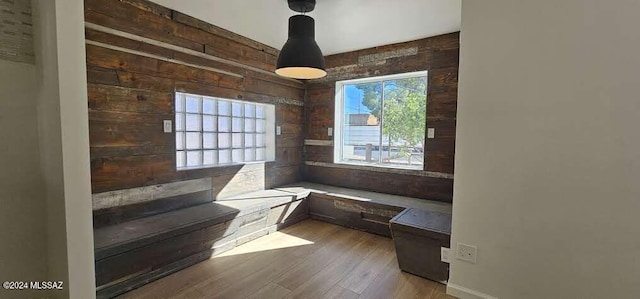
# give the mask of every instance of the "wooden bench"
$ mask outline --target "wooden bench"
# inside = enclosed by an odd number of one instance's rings
[[[147,204],[156,206],[151,208],[132,204],[130,208],[133,212],[119,211],[94,212],[94,217],[100,225],[94,229],[97,298],[111,298],[192,265],[240,245],[307,218],[311,218],[390,237],[389,221],[405,209],[413,208],[451,215],[451,205],[446,203],[303,182],[273,189],[254,192],[185,207],[180,206],[173,210],[159,209],[154,201]]]
[[[308,193],[299,194],[280,190],[266,190],[235,196],[225,199],[197,205],[95,228],[94,237],[97,294],[97,298],[110,298],[204,260],[283,227],[302,220],[308,217],[308,204],[304,199]]]
[[[389,221],[401,212],[408,208],[413,208],[426,211],[433,211],[451,216],[451,204],[442,202],[366,191],[318,184],[306,182],[300,182],[278,188],[277,190],[300,194],[308,194],[309,206],[309,213],[311,218],[332,223],[339,225],[362,230],[381,235],[391,237],[391,232],[389,226]]]
[[[448,278],[448,264],[440,261],[440,247],[450,248],[451,204],[428,200],[391,195],[303,182],[280,188],[289,192],[308,192],[309,212],[312,218],[393,238],[399,267],[404,271],[440,282],[445,282]]]

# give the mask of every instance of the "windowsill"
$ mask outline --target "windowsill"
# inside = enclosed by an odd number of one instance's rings
[[[420,168],[410,167],[404,167],[400,165],[395,165],[373,164],[365,163],[351,162],[337,161],[333,164],[346,165],[357,166],[373,168],[393,169],[404,170],[423,171],[423,169],[424,165],[420,165]]]
[[[454,175],[449,173],[436,172],[426,171],[418,169],[389,167],[385,167],[350,163],[338,162],[334,163],[305,161],[305,165],[315,166],[358,170],[378,172],[391,173],[407,175],[419,176],[428,177],[449,179],[453,179]]]
[[[210,165],[195,166],[187,167],[181,167],[175,169],[178,171],[199,170],[203,169],[218,168],[236,166],[252,165],[269,163],[275,161],[252,161],[254,162],[233,163],[222,164]]]

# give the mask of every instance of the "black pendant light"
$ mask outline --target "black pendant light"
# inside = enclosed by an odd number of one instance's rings
[[[279,54],[275,72],[280,76],[298,79],[316,79],[326,76],[324,57],[320,49],[315,40],[315,19],[303,14],[311,11],[315,8],[316,0],[288,0],[288,4],[291,9],[302,14],[293,16],[289,18],[289,28],[288,39]]]

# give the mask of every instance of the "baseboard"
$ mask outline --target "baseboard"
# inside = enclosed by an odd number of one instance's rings
[[[498,298],[487,294],[470,289],[457,285],[448,282],[447,287],[447,291],[446,289],[447,294],[461,299],[496,299]]]

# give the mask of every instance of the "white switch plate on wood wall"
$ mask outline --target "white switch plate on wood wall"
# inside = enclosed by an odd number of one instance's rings
[[[163,123],[163,127],[164,133],[171,133],[172,131],[172,121],[170,120],[164,120]]]
[[[435,138],[435,128],[428,128],[427,131],[427,138],[431,139]]]

